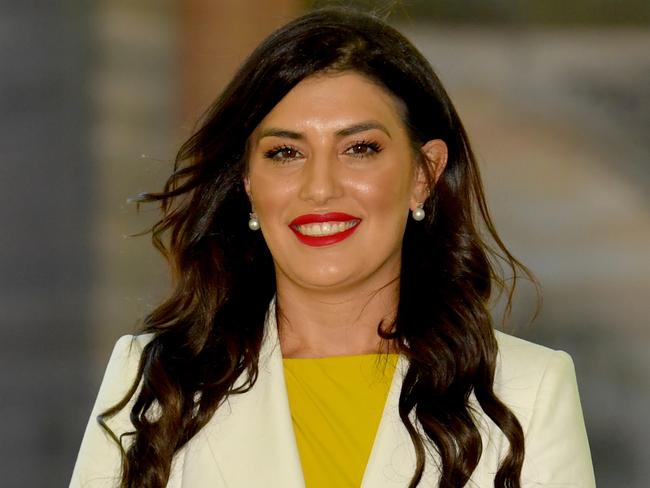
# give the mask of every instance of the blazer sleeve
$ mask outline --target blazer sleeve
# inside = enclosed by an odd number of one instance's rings
[[[146,336],[124,336],[117,341],[105,372],[81,445],[70,482],[70,488],[113,488],[118,486],[121,473],[121,456],[119,446],[98,423],[97,416],[120,401],[126,394],[135,380],[142,349],[150,337]],[[128,406],[106,422],[117,437],[133,428],[129,418],[131,407]]]
[[[522,474],[522,487],[527,488],[550,487],[583,488],[596,488],[590,452],[579,396],[574,366],[569,355],[561,351],[553,351],[542,375],[535,398],[531,416],[525,428],[525,459]]]

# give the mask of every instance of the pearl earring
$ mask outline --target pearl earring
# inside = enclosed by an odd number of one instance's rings
[[[249,215],[250,219],[249,218],[248,225],[250,230],[255,231],[260,229],[260,224],[258,219],[255,213],[251,212]]]
[[[416,209],[412,211],[412,218],[416,221],[422,221],[425,217],[426,214],[423,208],[422,209],[422,204],[419,204]]]

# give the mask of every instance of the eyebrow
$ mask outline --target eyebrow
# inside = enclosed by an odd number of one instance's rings
[[[365,121],[338,130],[335,134],[343,137],[374,129],[377,129],[383,132],[391,139],[392,137],[388,129],[382,124],[376,121]],[[302,133],[284,129],[276,128],[267,128],[262,131],[258,138],[258,141],[265,137],[276,137],[300,140],[304,139],[304,135]]]

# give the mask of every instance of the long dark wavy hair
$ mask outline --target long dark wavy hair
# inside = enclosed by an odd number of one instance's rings
[[[356,72],[377,83],[404,103],[404,118],[419,165],[430,170],[419,149],[427,140],[442,139],[448,146],[448,166],[425,200],[426,219],[420,223],[409,220],[404,235],[397,315],[389,328],[378,326],[379,336],[392,341],[409,362],[399,399],[399,414],[413,442],[417,466],[408,487],[416,487],[423,477],[427,449],[432,448],[439,456],[440,488],[464,487],[479,462],[483,447],[470,399],[471,395],[509,441],[509,450],[500,463],[493,483],[496,488],[518,488],[524,455],[524,436],[518,420],[492,391],[498,348],[487,304],[496,288],[507,291],[509,305],[515,281],[506,286],[496,261],[512,271],[514,277],[531,274],[509,252],[499,238],[489,217],[478,169],[465,130],[449,98],[426,59],[399,32],[371,15],[340,8],[326,8],[304,15],[274,32],[251,54],[205,116],[199,128],[179,150],[174,171],[161,192],[141,195],[141,202],[159,202],[163,217],[152,229],[152,241],[167,258],[173,270],[174,289],[170,297],[145,318],[144,329],[154,337],[144,348],[135,384],[123,400],[98,418],[107,431],[106,421],[133,401],[130,417],[135,430],[127,434],[127,448],[111,433],[123,452],[122,488],[162,488],[168,480],[172,458],[209,420],[228,396],[247,392],[256,381],[265,316],[276,290],[273,259],[260,233],[248,230],[250,204],[242,183],[247,169],[247,139],[263,118],[300,80],[323,72]],[[234,386],[242,374],[247,381]],[[409,417],[414,412],[419,427]]]

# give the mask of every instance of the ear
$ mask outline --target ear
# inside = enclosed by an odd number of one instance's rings
[[[446,143],[440,139],[435,139],[427,142],[421,147],[421,151],[424,157],[424,163],[427,164],[429,171],[433,179],[432,184],[435,185],[442,174],[447,164],[448,152]],[[423,203],[429,195],[431,190],[429,181],[427,180],[424,168],[418,166],[416,170],[415,183],[411,205],[411,209],[415,209],[417,205]]]
[[[249,200],[251,199],[251,192],[250,179],[248,174],[246,174],[245,176],[244,174],[243,180],[245,191],[248,196]]]

